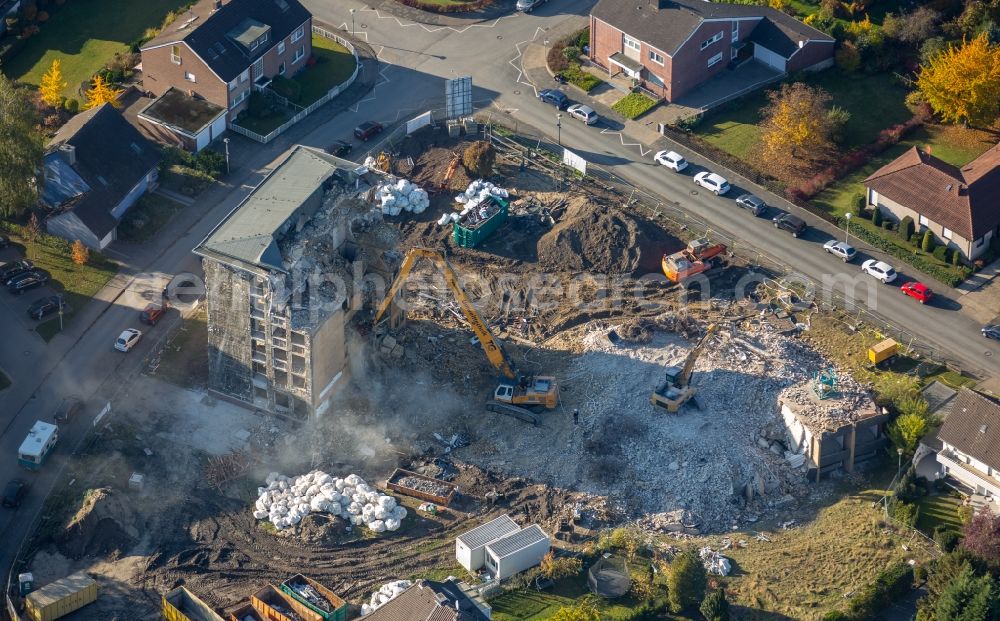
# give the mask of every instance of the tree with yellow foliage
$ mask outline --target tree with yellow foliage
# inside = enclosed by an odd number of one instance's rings
[[[75,240],[71,247],[71,255],[73,263],[77,265],[85,265],[89,259],[89,249],[79,240]]]
[[[86,91],[87,101],[83,109],[89,109],[101,106],[105,103],[109,103],[116,108],[120,108],[122,104],[118,101],[118,97],[122,94],[123,90],[115,88],[109,84],[99,75],[95,75],[92,82],[93,86]]]
[[[928,65],[922,67],[917,80],[917,89],[920,95],[944,121],[984,127],[991,125],[1000,115],[1000,46],[991,44],[985,32],[970,41],[966,40],[959,46],[952,46],[930,58]]]
[[[790,84],[783,84],[781,88],[768,93],[769,104],[762,111],[760,150],[764,163],[773,170],[789,171],[799,174],[808,174],[829,158],[834,151],[834,136],[846,118],[829,107],[832,98],[825,90],[797,82]]]
[[[51,106],[57,106],[61,103],[62,97],[62,91],[68,86],[64,80],[61,71],[61,63],[59,59],[54,59],[49,69],[42,77],[40,81],[39,91],[44,102]]]

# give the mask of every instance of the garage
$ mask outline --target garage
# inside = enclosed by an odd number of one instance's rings
[[[754,43],[754,58],[779,71],[784,72],[786,67],[786,59],[780,55],[762,46],[758,43]]]

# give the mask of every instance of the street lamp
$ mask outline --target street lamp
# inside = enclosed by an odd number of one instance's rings
[[[352,36],[356,36],[355,31],[355,17],[356,9],[351,7],[350,12],[352,20],[352,25],[351,32]]]
[[[901,470],[901,460],[904,452],[902,448],[897,448],[898,462],[897,470]]]
[[[557,141],[559,146],[561,146],[561,122],[562,114],[560,113],[556,115],[557,137]]]
[[[846,221],[845,230],[845,243],[849,243],[849,225],[852,214],[849,212],[845,214]]]
[[[228,176],[230,173],[230,165],[229,144],[230,140],[227,136],[223,141],[225,148],[226,172]]]

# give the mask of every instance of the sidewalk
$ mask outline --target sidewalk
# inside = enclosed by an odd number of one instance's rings
[[[367,3],[371,8],[398,18],[422,24],[444,27],[461,28],[474,24],[496,19],[514,13],[516,0],[496,0],[488,6],[478,11],[455,13],[437,13],[429,11],[425,11],[402,4],[396,0],[368,0]]]

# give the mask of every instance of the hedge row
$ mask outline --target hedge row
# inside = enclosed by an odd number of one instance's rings
[[[420,0],[397,0],[403,4],[418,9],[431,12],[442,13],[469,12],[482,9],[492,4],[494,0],[475,0],[468,2],[457,4],[439,4],[427,2]]]
[[[873,618],[882,613],[894,601],[905,594],[912,588],[914,577],[913,569],[907,562],[901,562],[881,572],[875,579],[873,583],[863,588],[850,599],[847,612],[833,611],[823,616],[823,621],[862,621]]]
[[[909,252],[905,249],[887,239],[882,235],[871,230],[855,220],[855,225],[851,227],[850,233],[862,239],[873,246],[890,254],[908,263],[917,269],[953,287],[957,286],[972,272],[966,267],[955,269],[961,269],[961,274],[952,269],[936,264],[913,252]],[[846,219],[842,216],[837,219],[837,226],[844,228],[846,223]]]

